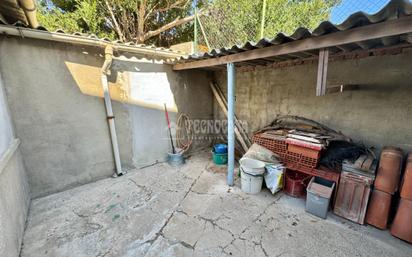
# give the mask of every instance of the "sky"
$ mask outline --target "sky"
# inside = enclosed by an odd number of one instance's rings
[[[362,11],[369,14],[373,14],[377,12],[390,2],[390,0],[342,0],[341,4],[333,8],[331,15],[331,22],[338,24],[344,21],[348,17],[355,12]]]

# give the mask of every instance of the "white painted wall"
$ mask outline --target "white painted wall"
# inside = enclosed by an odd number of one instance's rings
[[[7,105],[5,93],[3,85],[3,81],[0,73],[0,157],[3,156],[3,155],[10,145],[13,138],[13,131]]]

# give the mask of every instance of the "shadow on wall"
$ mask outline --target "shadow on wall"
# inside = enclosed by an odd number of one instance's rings
[[[145,59],[136,60],[136,62],[129,61],[124,59],[115,59],[111,69],[111,74],[109,77],[109,84],[111,99],[117,101],[130,104],[154,109],[163,110],[166,103],[169,111],[177,112],[178,111],[170,85],[173,84],[170,78],[172,75],[162,68],[163,64],[158,62]],[[100,97],[103,98],[103,90],[101,84],[101,67],[92,66],[90,65],[70,62],[66,62],[67,67],[76,82],[77,85],[83,94]]]
[[[103,58],[100,52],[93,48],[80,47],[67,44],[46,42],[38,40],[11,38],[2,38],[0,46],[2,73],[12,119],[14,124],[16,136],[21,139],[21,150],[24,157],[33,197],[39,197],[87,183],[112,175],[114,168],[110,139],[103,100],[98,98],[85,95],[81,93],[66,66],[65,62],[81,63],[96,67],[100,67],[103,63]],[[132,149],[129,116],[127,108],[119,104],[114,104],[113,107],[117,117],[120,151],[124,164],[132,165]]]
[[[90,90],[90,95],[101,95],[100,70],[104,61],[103,50],[92,47],[82,47],[68,44],[47,42],[39,40],[0,37],[0,65],[16,136],[21,139],[21,148],[28,174],[33,198],[43,196],[84,184],[113,175],[114,165],[110,139],[103,98],[87,96],[84,90]],[[135,73],[160,73],[162,83],[169,85],[168,94],[172,96],[178,110],[189,114],[191,118],[205,119],[213,117],[212,96],[208,86],[210,80],[206,72],[173,72],[171,66],[152,61],[132,59],[114,60],[109,79],[112,83],[111,92],[117,92],[119,98],[125,97],[123,92],[134,93],[129,90],[131,83],[119,83],[132,79],[139,83],[139,76]],[[162,137],[166,124],[163,110],[137,106],[113,101],[113,110],[116,117],[116,128],[119,142],[122,164],[127,167],[140,167],[164,160],[170,147],[169,142]],[[76,72],[80,73],[86,87],[79,87]],[[176,120],[176,112],[171,118]]]

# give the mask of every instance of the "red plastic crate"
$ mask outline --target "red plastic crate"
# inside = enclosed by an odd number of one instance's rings
[[[285,141],[285,140],[270,139],[265,137],[262,137],[262,133],[260,133],[252,136],[252,142],[260,145],[268,149],[277,154],[278,154],[281,159],[284,158],[287,152],[287,145]]]
[[[309,175],[314,176],[321,177],[327,180],[334,181],[337,185],[339,182],[340,176],[340,172],[338,171],[332,170],[325,167],[316,168],[312,168],[306,167],[297,163],[290,163],[290,162],[286,164],[287,169],[288,169],[301,172]]]

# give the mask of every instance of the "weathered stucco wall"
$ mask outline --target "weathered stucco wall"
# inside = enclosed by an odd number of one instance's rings
[[[297,115],[316,120],[344,133],[356,140],[363,142],[367,145],[379,147],[386,145],[396,145],[406,149],[412,150],[412,85],[411,81],[412,73],[412,53],[408,52],[400,55],[392,55],[353,60],[349,60],[329,63],[328,80],[328,85],[349,84],[356,84],[361,86],[359,90],[345,92],[341,94],[332,94],[321,97],[315,97],[317,64],[311,64],[280,68],[258,69],[254,71],[243,72],[238,70],[236,76],[236,112],[239,118],[248,121],[250,133],[268,124],[278,115]],[[215,72],[216,78],[223,90],[226,90],[226,72]],[[221,112],[215,105],[215,113]]]
[[[212,74],[200,71],[182,72],[174,72],[171,66],[143,60],[129,59],[120,58],[116,60],[112,66],[113,70],[124,74],[128,73],[128,78],[133,77],[133,73],[145,72],[143,73],[165,74],[167,78],[172,93],[177,106],[178,112],[169,112],[169,116],[172,126],[172,134],[175,135],[178,113],[186,113],[191,119],[198,120],[207,120],[213,118],[212,94],[209,88],[209,84],[212,79]],[[136,167],[143,167],[154,163],[166,161],[167,153],[171,149],[164,109],[151,109],[135,105],[130,105],[130,113],[133,135],[133,162]],[[191,150],[196,149],[208,143],[206,140],[194,140]],[[135,78],[138,81],[130,82],[131,84],[140,83],[139,79]]]
[[[24,40],[16,38],[3,38],[0,42],[0,63],[12,118],[17,136],[22,141],[21,149],[26,165],[33,197],[41,196],[93,181],[100,178],[112,175],[114,167],[110,144],[110,140],[103,101],[99,98],[83,95],[66,67],[65,62],[71,62],[99,66],[103,63],[102,57],[92,49],[28,39]],[[117,115],[118,130],[120,135],[128,134],[129,127],[127,110],[118,103],[114,103],[114,109]],[[128,140],[119,136],[119,142],[124,163],[131,163],[131,158],[126,158],[132,154],[127,152]]]
[[[19,148],[19,140],[14,138],[13,133],[12,125],[9,118],[8,108],[5,97],[3,93],[3,84],[0,75],[0,166],[0,256],[17,257],[19,256],[28,208],[30,201],[30,194],[24,165]]]
[[[10,145],[13,138],[13,135],[11,122],[8,109],[7,101],[4,90],[1,74],[0,75],[0,156],[2,156],[6,150],[7,150]]]
[[[38,197],[90,182],[114,174],[114,165],[104,103],[102,98],[82,94],[85,89],[78,82],[79,77],[73,76],[73,67],[85,71],[82,78],[96,91],[100,89],[100,77],[96,75],[103,63],[103,49],[84,47],[38,40],[0,37],[0,61],[12,118],[16,129],[16,136],[22,140],[21,148],[26,165],[33,197]],[[113,106],[122,162],[126,170],[135,167],[145,166],[164,159],[169,146],[159,133],[165,127],[164,112],[113,101]],[[120,73],[129,72],[139,72],[143,70],[157,71],[166,69],[172,90],[180,111],[189,110],[189,114],[212,117],[211,93],[207,87],[201,92],[199,78],[176,74],[163,65],[144,62],[134,58],[125,60],[115,59],[109,81],[118,79]],[[189,100],[197,96],[198,105]],[[200,79],[207,79],[203,73]],[[195,79],[188,83],[189,78]]]

